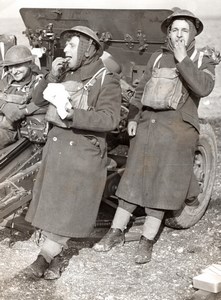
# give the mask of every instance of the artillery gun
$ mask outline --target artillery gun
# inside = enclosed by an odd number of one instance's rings
[[[121,67],[122,107],[120,125],[116,130],[108,134],[108,159],[110,163],[108,167],[108,175],[102,201],[110,207],[116,208],[117,202],[115,192],[126,162],[129,143],[129,139],[126,132],[128,107],[136,85],[143,73],[147,62],[152,53],[165,43],[165,37],[160,28],[161,22],[172,12],[168,10],[122,10],[100,9],[85,9],[21,8],[20,13],[26,28],[24,33],[27,37],[32,50],[39,54],[39,60],[42,70],[46,71],[50,69],[51,64],[55,57],[64,55],[63,48],[59,37],[62,31],[77,25],[85,25],[96,31],[103,45],[103,49],[112,56]],[[47,138],[48,124],[44,119],[44,113],[28,117],[21,125],[20,132],[20,139],[14,144],[0,151],[0,220],[5,218],[21,207],[26,207],[31,199],[33,186],[41,161],[42,149]],[[211,126],[206,120],[200,120],[200,137],[195,156],[194,171],[197,177],[201,190],[198,199],[198,204],[193,206],[184,203],[183,207],[178,211],[172,211],[167,214],[165,220],[166,225],[176,228],[187,228],[198,222],[205,212],[209,203],[215,178],[215,174],[217,159],[217,149],[215,135]],[[137,217],[142,218],[142,213],[137,211]]]

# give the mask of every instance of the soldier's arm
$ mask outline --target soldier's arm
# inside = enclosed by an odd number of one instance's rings
[[[73,115],[70,127],[78,128],[79,129],[90,130],[100,132],[107,132],[115,129],[118,125],[120,120],[121,98],[121,90],[119,81],[119,77],[116,75],[106,75],[105,79],[98,97],[95,109],[88,111],[81,109],[74,109]]]
[[[215,80],[215,66],[212,60],[207,57],[204,58],[201,67],[198,69],[197,65],[194,63],[192,61],[189,57],[185,57],[181,62],[177,64],[177,68],[182,77],[185,81],[187,84],[189,88],[196,96],[200,97],[204,97],[209,95],[213,89],[214,88]]]
[[[34,89],[32,95],[32,102],[33,102],[39,107],[45,106],[49,102],[45,100],[43,96],[43,93],[46,88],[48,84],[48,83],[55,82],[56,82],[56,78],[52,78],[54,77],[50,73],[48,74],[47,74],[39,81],[37,86]]]

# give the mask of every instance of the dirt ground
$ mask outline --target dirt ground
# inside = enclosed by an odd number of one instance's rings
[[[139,241],[126,242],[124,246],[114,249],[107,253],[95,253],[91,248],[96,239],[90,239],[86,241],[70,241],[70,248],[65,255],[65,259],[67,266],[60,279],[51,282],[41,279],[36,281],[25,275],[25,268],[34,261],[39,251],[39,247],[36,243],[37,235],[27,232],[22,232],[1,227],[0,234],[0,300],[33,300],[139,300],[189,300],[196,291],[193,287],[192,282],[193,277],[201,273],[203,269],[214,263],[221,264],[221,143],[220,119],[214,119],[209,120],[215,131],[218,145],[218,159],[216,179],[210,204],[203,218],[193,227],[183,230],[174,230],[165,226],[154,248],[152,261],[148,264],[139,266],[134,263],[134,254]],[[96,229],[96,237],[104,234],[105,229]],[[9,247],[11,238],[14,243]],[[141,232],[138,226],[137,233]]]
[[[139,266],[135,265],[133,257],[137,246],[137,241],[125,243],[123,247],[116,248],[107,253],[96,253],[91,248],[95,240],[81,241],[70,241],[70,248],[65,257],[68,264],[60,279],[54,281],[34,280],[25,275],[25,268],[34,261],[39,251],[35,235],[27,232],[13,231],[14,244],[9,247],[11,236],[10,228],[1,228],[0,233],[0,300],[84,300],[190,300],[195,291],[192,284],[193,277],[199,274],[201,270],[214,263],[221,263],[221,131],[220,127],[221,115],[221,70],[220,65],[217,69],[217,82],[213,93],[209,98],[202,100],[200,108],[200,115],[209,119],[215,131],[218,145],[218,159],[216,179],[210,203],[205,215],[197,224],[189,229],[179,230],[164,227],[162,232],[154,248],[152,261],[148,264]],[[201,44],[219,45],[221,37],[214,33],[214,28],[220,28],[220,21],[209,20],[205,22],[206,32],[206,40],[200,40]],[[102,235],[103,231],[96,233]]]
[[[0,300],[13,300],[17,299],[24,300],[123,300],[190,300],[195,291],[192,284],[193,277],[201,273],[201,270],[214,263],[221,263],[221,182],[220,178],[221,160],[221,142],[220,119],[211,122],[216,132],[219,150],[216,180],[211,201],[206,213],[200,221],[190,229],[176,230],[165,227],[154,247],[153,258],[149,264],[139,266],[135,264],[133,259],[138,241],[128,242],[123,246],[113,249],[107,253],[96,253],[91,248],[95,239],[84,241],[71,241],[69,245],[71,249],[66,252],[65,257],[69,262],[60,279],[55,281],[35,280],[25,275],[25,269],[36,257],[39,251],[39,246],[37,246],[35,234],[13,231],[14,244],[9,248],[11,233],[9,228],[0,229]],[[102,235],[104,230],[98,231],[96,235]]]

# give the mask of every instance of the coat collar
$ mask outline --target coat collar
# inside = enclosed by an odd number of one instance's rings
[[[169,45],[166,44],[161,47],[161,48],[164,53],[169,53],[173,54],[173,51]],[[188,56],[190,57],[193,53],[195,49],[195,43],[192,43],[188,50],[187,51]]]
[[[89,79],[99,70],[103,67],[104,67],[104,65],[101,59],[99,59],[95,61],[90,63],[91,64],[84,65],[78,69],[74,71],[72,70],[68,71],[65,76],[67,77],[65,78],[69,78],[73,76],[74,76],[75,80],[81,81],[85,81]]]
[[[103,67],[104,67],[103,63],[101,59],[100,59],[96,61],[87,65],[85,65],[80,68],[80,72],[81,80],[83,81],[88,79],[92,77],[97,71]]]

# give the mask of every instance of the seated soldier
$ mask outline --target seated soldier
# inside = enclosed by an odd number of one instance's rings
[[[0,81],[0,149],[1,149],[15,142],[18,138],[18,130],[22,119],[24,119],[26,115],[30,115],[40,108],[32,102],[32,93],[33,89],[41,78],[40,70],[33,62],[33,56],[30,50],[25,46],[21,45],[17,45],[10,48],[6,53],[5,58],[2,63],[5,73],[3,77]]]

